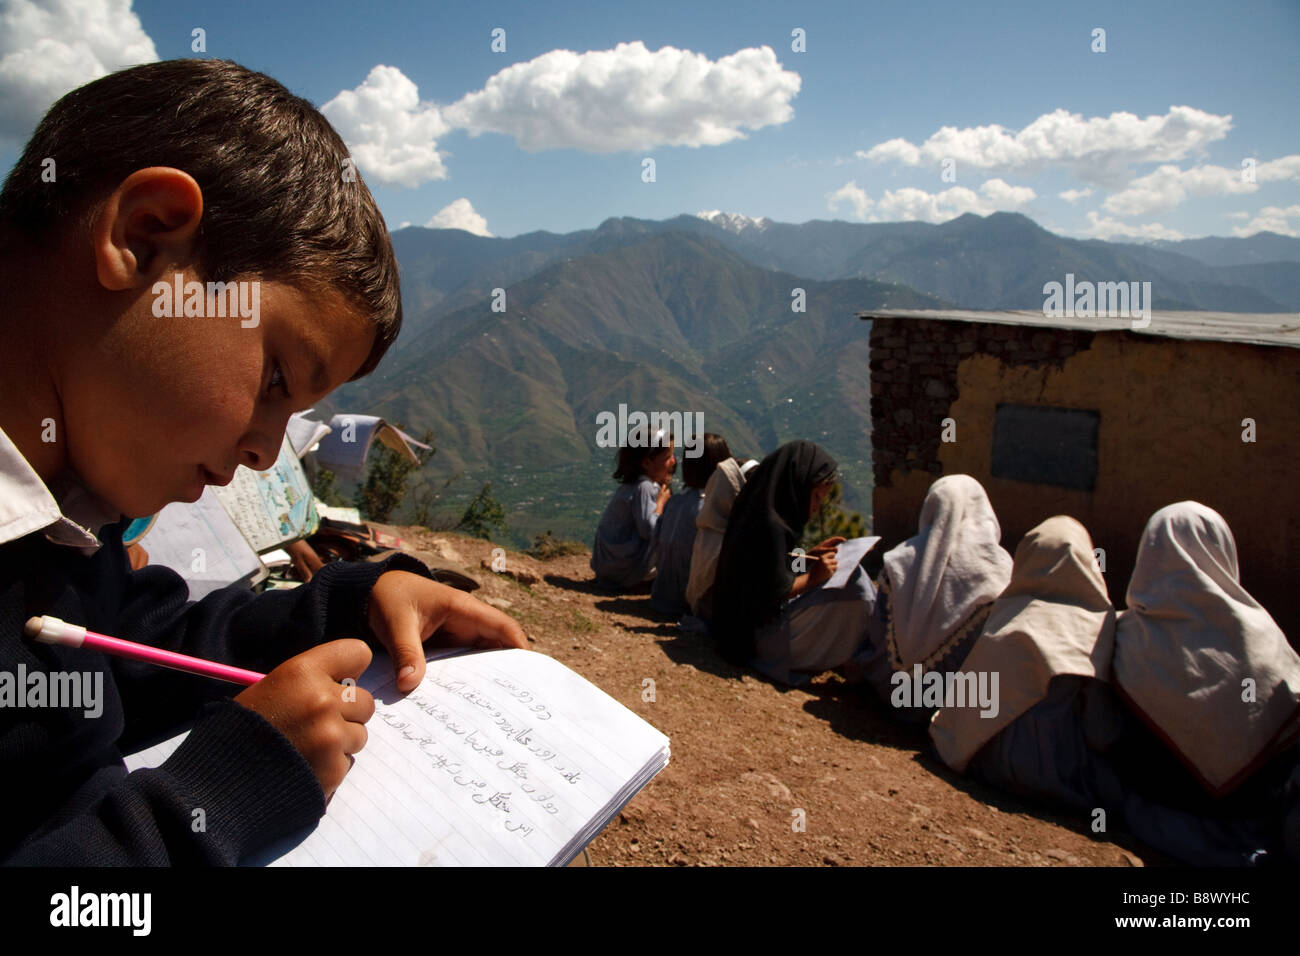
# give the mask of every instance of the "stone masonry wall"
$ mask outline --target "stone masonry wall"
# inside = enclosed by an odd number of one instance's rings
[[[977,352],[998,356],[1007,366],[1063,365],[1067,358],[1092,346],[1093,332],[1000,324],[894,318],[874,318],[870,338],[870,361],[873,467],[876,487],[889,487],[893,471],[927,471],[937,476],[943,472],[939,459],[941,423],[957,395],[957,368],[962,359]]]

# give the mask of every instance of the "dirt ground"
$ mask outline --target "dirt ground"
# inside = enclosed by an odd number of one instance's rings
[[[519,620],[536,649],[566,664],[666,734],[671,740],[671,762],[588,847],[593,865],[864,865],[981,866],[1014,865],[1143,866],[1147,851],[1123,835],[1114,840],[1091,832],[1086,819],[1067,819],[953,774],[930,752],[925,732],[891,724],[864,692],[828,672],[803,689],[786,690],[720,659],[703,638],[686,634],[648,607],[648,595],[610,596],[595,591],[586,553],[544,562],[507,550],[504,574],[490,570],[493,545],[482,540],[413,528],[390,528],[429,565],[463,572],[481,583],[475,594]]]

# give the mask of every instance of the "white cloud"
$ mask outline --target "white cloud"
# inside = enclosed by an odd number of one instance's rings
[[[1239,237],[1245,237],[1261,231],[1269,231],[1292,237],[1300,237],[1300,231],[1287,220],[1300,218],[1300,204],[1283,207],[1270,206],[1262,208],[1251,222],[1242,227],[1233,227],[1232,232]],[[1232,213],[1233,218],[1245,218],[1250,214],[1244,213]]]
[[[39,4],[28,0],[5,0],[0,5],[0,144],[11,142],[20,146],[28,139],[46,110],[63,94],[120,68],[158,60],[156,49],[131,7],[131,0],[53,0]]]
[[[1107,197],[1102,206],[1109,212],[1120,215],[1131,216],[1172,209],[1183,202],[1190,195],[1213,195],[1251,193],[1259,188],[1256,183],[1242,180],[1242,171],[1214,165],[1205,165],[1183,170],[1176,165],[1165,164],[1148,174],[1132,180],[1124,189]]]
[[[1150,223],[1139,225],[1124,223],[1112,218],[1102,218],[1096,210],[1087,212],[1089,226],[1083,230],[1083,234],[1093,238],[1108,240],[1116,238],[1154,240],[1159,239],[1178,240],[1187,238],[1183,233],[1158,223]]]
[[[364,82],[353,90],[343,90],[320,108],[347,144],[357,165],[368,178],[380,182],[414,188],[427,181],[445,179],[448,174],[437,146],[437,139],[450,129],[437,105],[420,101],[417,85],[395,67],[376,65]]]
[[[997,177],[986,181],[980,186],[980,191],[990,202],[995,210],[1009,210],[1018,208],[1030,202],[1036,198],[1036,192],[1031,187],[1012,186]]]
[[[1093,191],[1092,187],[1088,187],[1083,189],[1070,189],[1063,191],[1058,194],[1059,197],[1070,203],[1074,203],[1081,199],[1086,198],[1092,195]]]
[[[481,236],[491,237],[492,233],[488,231],[486,219],[475,211],[468,199],[463,197],[457,199],[437,212],[425,225],[426,228],[459,229]]]
[[[1202,196],[1255,193],[1260,182],[1291,180],[1300,181],[1300,153],[1254,165],[1253,181],[1245,168],[1207,165],[1184,169],[1172,164],[1162,165],[1152,172],[1131,181],[1124,189],[1109,196],[1103,204],[1106,211],[1120,215],[1138,215],[1171,209],[1182,203],[1189,195]]]
[[[841,202],[847,202],[852,206],[856,219],[865,220],[873,202],[862,188],[857,185],[855,181],[851,181],[837,190],[827,194],[828,206],[828,211],[835,212]]]
[[[1018,209],[1037,197],[1031,187],[1012,186],[997,178],[982,183],[978,192],[965,187],[953,187],[934,194],[912,186],[886,191],[879,201],[874,201],[853,181],[828,195],[828,208],[834,211],[841,202],[849,202],[858,219],[867,219],[870,210],[870,221],[922,221],[934,223],[943,222],[969,212],[981,215]]]
[[[513,136],[520,148],[529,151],[568,148],[597,153],[647,149],[658,146],[707,146],[745,138],[742,128],[754,129],[787,122],[794,115],[790,102],[801,86],[799,74],[783,69],[771,47],[746,48],[713,62],[702,54],[667,46],[652,52],[640,41],[618,44],[613,50],[579,52],[552,50],[529,61],[508,66],[490,78],[482,89],[468,94],[444,111],[450,123],[475,135],[490,131]]]
[[[942,127],[919,146],[898,137],[857,153],[858,157],[875,161],[892,161],[911,166],[938,165],[945,158],[955,158],[959,171],[963,165],[981,169],[1021,170],[1055,165],[1069,168],[1084,182],[1115,187],[1129,180],[1132,163],[1176,161],[1224,137],[1232,127],[1231,116],[1220,116],[1185,106],[1171,106],[1167,114],[1141,118],[1128,112],[1116,112],[1107,117],[1087,117],[1060,109],[1039,117],[1017,133],[998,125],[962,128]]]

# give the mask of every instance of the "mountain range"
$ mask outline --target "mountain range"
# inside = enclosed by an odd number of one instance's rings
[[[868,352],[869,324],[856,318],[857,311],[878,308],[1042,308],[1044,283],[1052,280],[1151,281],[1155,309],[1300,312],[1300,240],[1265,232],[1245,239],[1218,238],[1139,244],[1057,237],[1020,214],[966,215],[942,224],[814,222],[793,225],[714,211],[661,221],[613,217],[592,230],[490,239],[458,230],[402,229],[392,235],[402,274],[405,321],[399,341],[374,375],[336,391],[321,410],[377,413],[417,434],[432,428],[437,451],[421,478],[433,485],[459,471],[444,506],[452,513],[487,480],[506,509],[512,543],[523,543],[542,530],[588,541],[609,492],[614,451],[596,447],[596,414],[619,408],[703,413],[704,429],[724,434],[735,453],[759,457],[790,438],[807,437],[825,445],[841,462],[847,506],[869,514],[871,477]]]

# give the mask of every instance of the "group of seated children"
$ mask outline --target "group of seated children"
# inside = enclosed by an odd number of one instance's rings
[[[813,442],[795,441],[778,448],[748,474],[729,456],[712,463],[701,502],[697,471],[680,519],[645,522],[637,574],[667,579],[656,606],[703,620],[723,657],[792,686],[831,668],[864,687],[897,719],[927,727],[943,763],[1001,789],[1089,815],[1095,830],[1119,825],[1177,859],[1207,864],[1258,863],[1300,851],[1300,659],[1274,620],[1240,584],[1235,542],[1222,516],[1198,502],[1179,502],[1156,511],[1143,533],[1122,613],[1113,606],[1087,530],[1072,517],[1054,516],[1026,533],[1012,557],[1001,545],[1001,528],[983,486],[968,475],[941,476],[927,492],[916,534],[887,552],[875,584],[859,565],[835,588],[837,537],[797,552],[804,528],[834,484],[837,462]],[[659,501],[672,468],[671,451],[642,472],[644,503]],[[921,676],[937,693],[898,692]],[[994,698],[975,693],[979,679]]]

